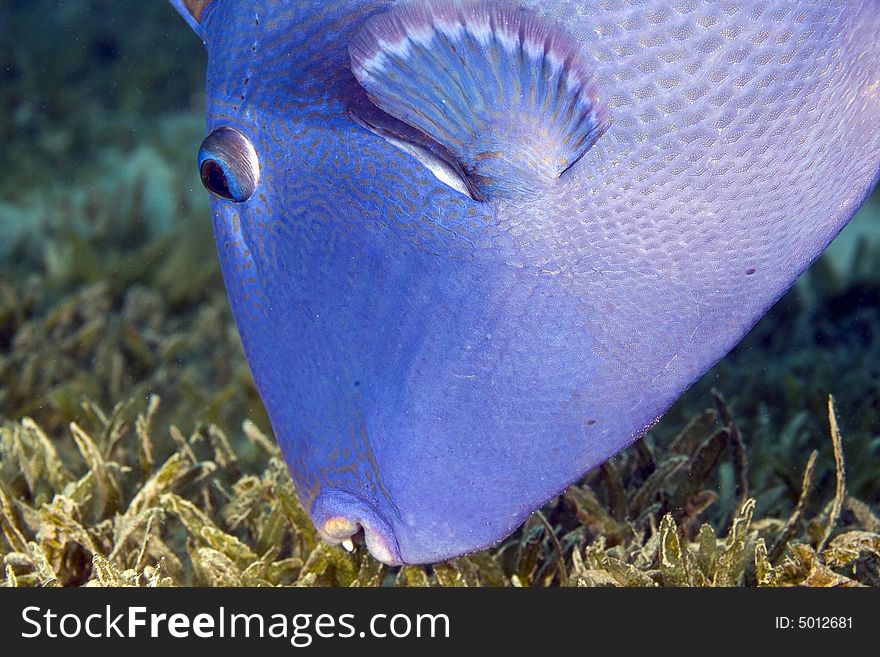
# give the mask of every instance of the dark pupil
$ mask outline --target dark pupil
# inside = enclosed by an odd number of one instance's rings
[[[214,160],[207,160],[203,162],[201,169],[201,178],[203,183],[208,190],[224,198],[228,199],[232,198],[227,179],[221,167]]]

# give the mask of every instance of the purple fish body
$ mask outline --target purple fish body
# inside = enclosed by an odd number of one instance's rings
[[[433,562],[488,546],[505,537],[545,501],[639,437],[696,379],[732,348],[841,230],[877,182],[880,165],[880,2],[703,2],[547,0],[542,2],[443,0],[403,3],[363,0],[256,3],[244,0],[171,0],[207,44],[208,137],[199,156],[202,178],[213,193],[213,224],[228,295],[252,371],[304,506],[325,539],[339,543],[361,530],[372,553],[387,564]]]

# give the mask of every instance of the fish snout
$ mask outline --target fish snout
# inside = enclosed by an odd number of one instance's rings
[[[391,566],[403,564],[396,536],[390,525],[372,504],[366,502],[351,494],[339,491],[329,491],[319,495],[313,504],[311,512],[312,519],[322,539],[332,545],[342,545],[350,549],[354,538],[362,536],[365,544],[371,555],[379,561]]]

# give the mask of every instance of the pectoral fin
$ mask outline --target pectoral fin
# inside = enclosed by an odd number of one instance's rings
[[[205,8],[212,0],[169,0],[171,4],[186,21],[195,32],[201,36],[201,29],[200,24],[202,14]]]
[[[472,196],[479,199],[527,197],[545,189],[580,159],[610,126],[610,114],[592,77],[590,67],[573,36],[530,10],[500,2],[464,0],[431,0],[418,3],[406,2],[370,19],[349,45],[353,73],[373,102],[389,115],[414,128],[435,146],[427,150],[455,158],[450,167],[461,171]],[[425,154],[424,144],[414,146],[419,156]]]

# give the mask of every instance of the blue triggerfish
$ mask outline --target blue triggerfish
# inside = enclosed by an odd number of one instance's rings
[[[227,291],[248,361],[301,500],[324,539],[341,544],[360,532],[373,556],[388,564],[434,562],[492,545],[516,529],[533,510],[641,436],[687,387],[732,348],[841,230],[877,182],[880,165],[880,3],[875,1],[539,0],[290,0],[170,0],[208,48],[206,137],[197,157],[201,179],[212,195],[212,221]]]

